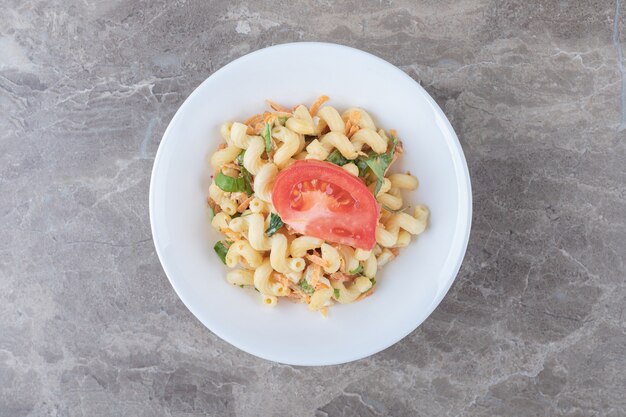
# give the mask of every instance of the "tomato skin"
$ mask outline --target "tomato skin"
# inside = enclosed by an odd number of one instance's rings
[[[336,165],[325,161],[309,160],[297,161],[277,175],[272,192],[272,202],[281,219],[298,233],[323,239],[327,241],[344,244],[367,250],[372,249],[376,242],[375,233],[380,208],[372,193],[359,178],[355,177]]]

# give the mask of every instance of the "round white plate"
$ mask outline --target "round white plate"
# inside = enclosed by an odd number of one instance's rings
[[[217,71],[199,86],[181,106],[165,132],[154,162],[150,191],[150,214],[153,238],[158,255],[169,280],[182,301],[203,324],[222,339],[251,354],[273,361],[296,365],[326,365],[348,362],[374,354],[401,340],[427,318],[443,298],[454,280],[465,254],[471,223],[471,186],[466,162],[456,135],[442,111],[424,89],[403,72],[386,61],[357,49],[327,43],[291,43],[259,50],[236,60]],[[420,187],[409,200],[426,204],[431,210],[430,227],[378,273],[376,294],[360,302],[330,307],[328,319],[308,311],[305,305],[283,301],[275,308],[264,307],[257,292],[230,285],[224,279],[226,269],[211,248],[220,237],[210,227],[205,200],[211,175],[207,159],[221,141],[219,126],[226,121],[240,121],[266,109],[265,98],[287,105],[301,103],[310,104],[322,93],[331,97],[329,104],[341,110],[350,107],[362,107],[371,114],[378,126],[396,130],[404,146],[403,162],[394,170],[409,170],[420,179]]]

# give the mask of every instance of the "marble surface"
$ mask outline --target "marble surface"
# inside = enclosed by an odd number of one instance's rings
[[[626,416],[626,265],[626,82],[622,50],[626,34],[625,1],[585,0],[271,1],[2,0],[0,14],[0,416]],[[188,94],[213,71],[245,53],[273,44],[304,40],[332,41],[365,49],[395,64],[424,86],[445,111],[461,139],[473,180],[475,213],[468,253],[456,283],[433,315],[402,342],[368,359],[341,366],[306,368],[278,365],[247,355],[215,337],[188,312],[167,282],[151,242],[147,195],[153,158],[166,125]]]

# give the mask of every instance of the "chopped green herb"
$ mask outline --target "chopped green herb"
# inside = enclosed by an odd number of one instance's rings
[[[243,161],[245,153],[245,150],[239,154],[235,160],[235,161],[239,166],[243,166]]]
[[[269,226],[266,232],[269,237],[276,233],[277,230],[281,228],[284,224],[280,216],[274,213],[271,213]]]
[[[353,270],[352,270],[348,272],[352,275],[356,275],[361,273],[363,269],[362,265],[360,264],[359,263],[358,267]]]
[[[271,129],[271,125],[270,123],[266,123],[263,130],[261,134],[265,142],[265,149],[267,153],[271,152],[272,148]]]
[[[339,166],[341,166],[345,165],[350,162],[350,161],[345,158],[339,151],[339,150],[335,149],[328,157],[326,161],[330,162]]]
[[[228,176],[224,174],[220,171],[215,178],[215,182],[218,187],[224,191],[229,192],[244,192],[251,196],[253,191],[250,182],[249,172],[246,176],[247,170],[242,167],[243,176],[237,178]]]
[[[212,208],[214,207],[208,206],[208,211],[210,220],[214,220],[213,219],[215,215],[215,210]]]
[[[255,286],[254,290],[258,292],[260,292]]]
[[[214,245],[214,249],[218,256],[222,261],[225,265],[226,263],[225,258],[231,243],[232,242],[226,241],[219,241]]]
[[[375,190],[374,195],[377,195],[383,183],[384,178],[384,174],[386,170],[392,161],[395,152],[395,148],[398,140],[394,137],[392,137],[392,145],[389,151],[379,155],[374,154],[366,159],[365,162],[367,165],[377,177],[377,181]]]
[[[340,295],[340,290],[338,289],[334,289],[334,297],[337,299],[339,299]]]
[[[357,158],[357,159],[353,161],[357,166],[359,169],[359,174],[358,176],[362,178],[366,176],[368,166],[364,158]]]
[[[315,289],[304,279],[302,279],[299,284],[305,294],[311,294],[315,292]]]
[[[242,284],[239,285],[240,288],[244,288],[244,285]]]
[[[284,125],[288,118],[288,116],[280,116],[279,118],[278,116],[278,121],[282,124]]]
[[[376,282],[375,278],[371,278],[370,281],[372,284],[372,288],[376,283]]]
[[[253,194],[253,190],[252,187],[253,181],[251,173],[242,165],[240,168],[242,176],[245,182],[246,186],[247,187],[245,192],[249,195]]]
[[[411,207],[407,206],[403,208],[396,210],[394,210],[383,204],[382,203],[382,208],[391,213],[397,213],[405,211],[409,208]]]

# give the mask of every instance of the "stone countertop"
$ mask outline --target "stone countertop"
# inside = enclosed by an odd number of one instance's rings
[[[160,1],[61,1],[5,0],[0,15],[0,417],[39,416],[626,416],[626,296],[624,259],[626,254],[626,90],[622,40],[626,37],[626,6],[623,1],[452,0],[438,1]],[[472,234],[466,259],[454,286],[431,317],[403,341],[371,358],[340,366],[305,368],[273,364],[237,350],[205,329],[181,303],[166,279],[151,243],[147,198],[153,158],[166,125],[189,93],[212,72],[245,53],[273,44],[304,40],[334,41],[369,51],[395,64],[424,86],[446,112],[465,150],[473,182],[474,210]]]

